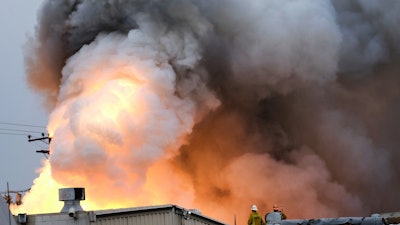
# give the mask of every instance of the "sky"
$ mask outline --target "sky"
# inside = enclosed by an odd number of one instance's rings
[[[27,133],[37,137],[41,136],[40,132],[46,132],[47,117],[47,113],[41,105],[39,96],[30,89],[28,87],[24,65],[24,61],[23,47],[27,41],[27,37],[32,34],[35,27],[38,9],[42,1],[4,0],[0,9],[0,25],[2,29],[0,38],[1,42],[0,49],[1,58],[0,65],[0,72],[2,79],[0,83],[0,102],[1,106],[0,115],[0,163],[1,167],[0,174],[0,191],[6,191],[8,182],[11,190],[23,190],[29,188],[37,176],[36,170],[41,167],[41,162],[45,159],[44,155],[36,153],[35,151],[47,146],[43,143],[33,142],[28,142]]]

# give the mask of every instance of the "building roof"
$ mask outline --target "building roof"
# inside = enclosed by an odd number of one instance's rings
[[[147,206],[137,207],[125,208],[115,209],[99,210],[95,211],[96,216],[99,217],[103,217],[113,215],[129,214],[136,213],[146,213],[146,212],[150,213],[163,210],[169,210],[173,209],[178,214],[188,214],[192,217],[198,217],[213,223],[216,224],[225,225],[225,223],[216,220],[206,216],[202,215],[202,214],[199,210],[195,209],[186,209],[182,207],[176,205],[170,204],[165,204],[167,205]]]
[[[225,225],[227,224],[203,215],[199,210],[193,209],[188,209],[172,204],[168,204],[165,205],[137,207],[89,211],[84,211],[52,213],[45,214],[27,215],[27,221],[26,225],[46,225],[50,224],[55,225],[62,225],[69,224],[72,220],[76,224],[80,225],[111,224],[111,225],[116,224],[146,225],[150,224],[167,225],[179,225],[183,224],[194,225]]]

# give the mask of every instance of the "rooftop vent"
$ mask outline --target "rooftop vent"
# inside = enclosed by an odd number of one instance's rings
[[[81,200],[85,200],[85,189],[83,188],[63,188],[59,189],[59,201],[64,201],[64,206],[61,211],[61,213],[67,213],[71,214],[73,211],[73,216],[76,212],[80,211],[84,211],[81,206],[80,203]]]

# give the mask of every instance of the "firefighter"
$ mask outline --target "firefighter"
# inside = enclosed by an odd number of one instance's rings
[[[281,215],[281,219],[284,220],[287,218],[285,214],[284,215],[283,210],[284,209],[280,210],[278,205],[276,204],[274,204],[273,207],[273,211],[275,212],[279,212]]]
[[[280,210],[278,205],[276,204],[274,204],[273,207],[273,211],[266,214],[265,216],[265,220],[268,225],[279,224],[280,224],[281,221],[286,219],[287,218],[285,214],[284,214],[282,210]]]
[[[258,210],[256,205],[252,205],[251,210],[251,212],[248,219],[248,225],[266,225],[266,224],[259,213],[256,211]]]

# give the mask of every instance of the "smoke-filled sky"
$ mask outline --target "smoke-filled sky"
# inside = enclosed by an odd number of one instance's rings
[[[0,153],[0,192],[6,191],[8,182],[11,190],[21,190],[29,188],[32,184],[35,177],[37,177],[36,168],[41,167],[41,162],[44,158],[43,154],[38,154],[34,151],[47,147],[45,144],[28,142],[27,134],[36,137],[40,137],[42,132],[46,132],[48,114],[40,103],[40,99],[38,94],[28,88],[28,84],[24,67],[24,47],[27,41],[26,37],[33,34],[35,24],[37,23],[37,11],[42,1],[40,0],[31,1],[17,0],[5,0],[1,2],[0,13],[0,24],[1,30],[0,43],[0,76],[2,80],[0,83]]]
[[[25,53],[27,77],[34,90],[43,96],[43,104],[50,114],[48,128],[52,137],[50,162],[43,165],[43,171],[24,201],[28,211],[49,196],[47,187],[82,186],[86,188],[85,207],[93,209],[170,203],[198,209],[208,216],[232,223],[235,213],[238,221],[245,222],[252,204],[257,204],[262,215],[276,203],[282,205],[289,218],[308,218],[350,216],[367,216],[373,213],[397,211],[400,198],[399,184],[400,108],[399,43],[400,1],[276,1],[254,0],[249,1],[169,0],[160,1],[124,0],[46,1],[41,9],[36,32],[29,41],[31,47]],[[62,208],[46,208],[41,210],[58,211]]]

